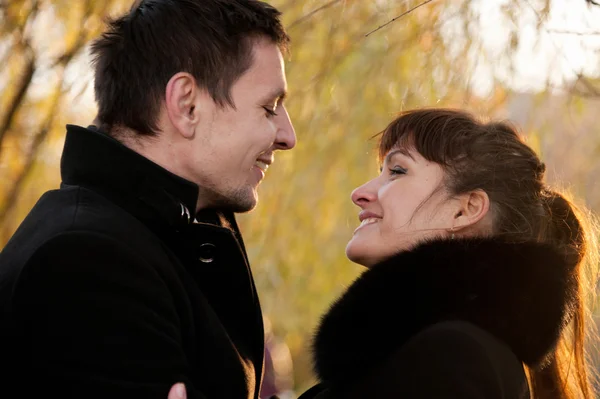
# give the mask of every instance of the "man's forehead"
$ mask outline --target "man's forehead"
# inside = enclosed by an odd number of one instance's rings
[[[251,40],[251,49],[253,60],[253,64],[273,64],[273,67],[283,68],[284,62],[284,58],[280,48],[274,41],[266,37],[257,37]]]
[[[264,40],[256,41],[253,47],[253,63],[249,70],[240,78],[259,91],[258,95],[268,101],[273,100],[280,100],[285,98],[287,94],[287,83],[285,74],[283,58],[281,52],[276,44],[270,41]]]

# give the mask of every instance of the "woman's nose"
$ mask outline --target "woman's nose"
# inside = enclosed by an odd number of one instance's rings
[[[377,196],[377,192],[374,186],[374,180],[372,180],[358,187],[352,192],[351,197],[353,203],[362,208],[367,204],[374,201]]]

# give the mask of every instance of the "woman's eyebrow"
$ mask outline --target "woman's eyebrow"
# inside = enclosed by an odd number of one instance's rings
[[[410,153],[410,152],[405,149],[399,148],[400,149],[396,149],[389,152],[385,159],[385,163],[390,163],[392,158],[397,154],[400,154],[410,158],[413,162],[417,162],[414,158]]]

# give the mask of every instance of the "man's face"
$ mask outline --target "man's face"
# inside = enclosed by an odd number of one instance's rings
[[[228,106],[220,107],[215,104],[209,111],[203,110],[186,158],[187,172],[200,187],[199,208],[213,207],[225,208],[238,212],[244,212],[253,209],[258,201],[257,188],[274,159],[274,151],[292,149],[296,142],[295,132],[283,103],[287,87],[283,58],[278,46],[264,38],[256,41],[253,47],[253,65],[232,86],[231,95],[235,108]]]

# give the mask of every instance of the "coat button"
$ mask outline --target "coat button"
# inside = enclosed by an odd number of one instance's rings
[[[210,263],[214,261],[214,259],[216,251],[216,247],[214,244],[210,243],[205,243],[201,245],[200,245],[198,253],[199,253],[199,260],[204,263]]]

